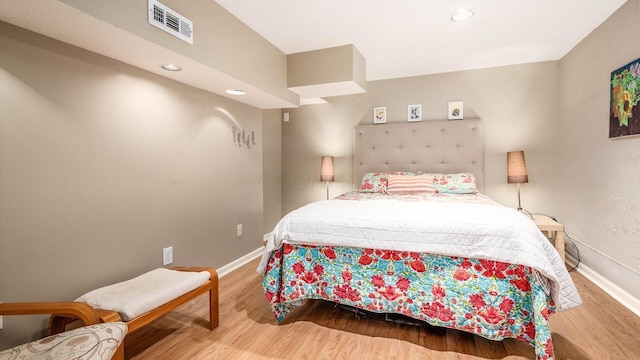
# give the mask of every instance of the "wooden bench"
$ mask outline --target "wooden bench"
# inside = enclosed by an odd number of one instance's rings
[[[210,330],[215,329],[219,323],[218,296],[218,277],[217,273],[213,268],[205,267],[173,267],[172,270],[191,272],[199,272],[206,271],[210,273],[209,281],[195,289],[184,294],[154,309],[132,319],[125,321],[128,327],[128,333],[132,333],[156,319],[168,313],[179,306],[193,299],[198,296],[207,292],[209,293],[209,310]],[[50,316],[49,327],[50,334],[56,334],[65,331],[67,325],[79,318],[71,314],[70,316],[57,314]],[[108,322],[123,321],[119,313],[113,310],[95,308],[101,322]]]

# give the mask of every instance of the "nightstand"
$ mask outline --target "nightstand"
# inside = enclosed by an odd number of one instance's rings
[[[557,222],[550,218],[546,216],[542,215],[533,215],[533,221],[542,232],[549,238],[549,234],[552,233],[551,239],[553,243],[563,262],[565,261],[565,252],[564,248],[565,242],[564,227],[561,223]]]

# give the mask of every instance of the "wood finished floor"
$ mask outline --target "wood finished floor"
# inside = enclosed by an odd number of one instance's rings
[[[254,271],[259,263],[255,260],[221,279],[220,284],[220,326],[212,331],[208,330],[207,295],[200,296],[126,338],[125,359],[165,359],[169,360],[224,359],[470,359],[535,359],[534,348],[514,339],[497,342],[462,332],[427,326],[404,325],[371,319],[359,320],[351,314],[320,301],[310,301],[291,314],[280,325],[276,322],[261,290],[261,276]],[[551,325],[556,359],[640,359],[640,319],[578,273],[573,271],[572,277],[583,299],[583,305],[568,311],[551,315]]]

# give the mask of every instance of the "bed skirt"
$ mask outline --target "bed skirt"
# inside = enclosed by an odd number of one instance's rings
[[[526,342],[535,347],[537,359],[553,359],[554,355],[548,318],[555,310],[554,303],[534,270],[526,266],[495,261],[422,253],[390,251],[344,247],[295,245],[286,244],[272,253],[263,280],[263,288],[274,315],[280,321],[304,299],[322,299],[378,313],[396,313],[424,321],[432,325],[465,331],[493,340],[515,338]]]

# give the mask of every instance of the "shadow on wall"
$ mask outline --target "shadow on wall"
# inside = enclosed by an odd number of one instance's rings
[[[235,143],[238,148],[242,149],[243,147],[249,149],[256,146],[257,142],[256,141],[255,131],[242,127],[235,117],[227,110],[221,107],[214,107],[212,108],[208,108],[208,110],[217,112],[221,114],[223,119],[228,120],[230,133],[231,133],[233,142]]]

